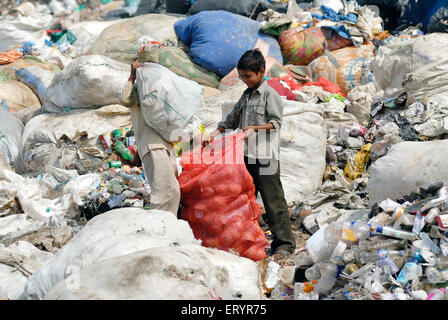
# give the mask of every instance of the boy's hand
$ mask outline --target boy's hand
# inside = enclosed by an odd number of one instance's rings
[[[220,133],[220,131],[219,130],[215,130],[207,137],[208,136],[204,136],[204,140],[202,141],[202,145],[205,146],[214,141],[215,137],[219,135]]]
[[[256,131],[257,127],[253,126],[250,126],[243,128],[243,132],[245,133],[245,139],[246,139],[250,136]]]

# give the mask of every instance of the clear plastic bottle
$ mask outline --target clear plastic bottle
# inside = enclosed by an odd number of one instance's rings
[[[389,240],[385,240],[371,241],[367,240],[361,241],[359,243],[359,248],[363,251],[371,251],[385,249],[397,249],[405,246],[405,241],[401,240],[397,240],[391,239]]]
[[[447,292],[445,288],[432,288],[427,291],[428,295],[429,296],[425,299],[428,300],[447,300]]]
[[[296,267],[307,266],[311,266],[313,263],[313,261],[307,250],[305,250],[300,252],[295,256],[294,261]]]
[[[397,281],[401,283],[402,285],[406,285],[407,283],[413,279],[418,279],[422,274],[422,268],[420,264],[418,263],[419,261],[417,258],[413,257],[404,265],[399,274],[397,278]]]
[[[433,207],[435,208],[430,209],[428,213],[425,217],[425,221],[427,224],[431,224],[435,221],[436,217],[440,215],[440,209],[437,207]]]
[[[447,269],[448,267],[448,256],[440,256],[438,257],[437,258],[437,266],[440,270]]]
[[[324,263],[322,263],[320,267],[320,273],[321,277],[318,280],[314,287],[314,292],[318,294],[323,294],[329,292],[334,286],[337,280],[338,268],[336,264],[328,262]]]
[[[116,180],[112,179],[107,185],[107,190],[110,194],[111,193],[118,195],[122,193],[124,189],[123,189],[122,185],[118,182]]]
[[[426,233],[422,232],[420,234],[420,238],[429,246],[430,250],[438,255],[440,255],[442,252],[439,246],[436,245]]]
[[[388,224],[391,218],[389,215],[383,212],[380,212],[379,214],[374,217],[368,222],[372,227],[376,228],[376,227]]]
[[[414,225],[415,221],[415,216],[405,212],[396,220],[393,226],[395,228],[399,228],[399,226],[403,225],[408,226],[410,227]]]
[[[380,249],[382,250],[372,251],[365,251],[360,253],[360,262],[364,264],[368,263],[369,262],[375,262],[380,259],[384,258],[388,256],[392,258],[399,256],[406,256],[406,252],[403,250],[397,251],[399,250],[392,250]]]
[[[316,264],[306,269],[305,272],[305,276],[308,281],[310,281],[317,280],[321,278],[320,267],[321,264]]]
[[[348,249],[360,239],[364,240],[368,238],[371,234],[371,227],[367,223],[363,222],[356,222],[346,221],[343,223],[334,223],[327,227],[325,230],[324,238],[326,242],[335,245],[342,240],[347,245]]]
[[[371,236],[371,226],[368,224],[364,222],[357,222],[352,226],[352,230],[354,231],[355,236],[357,240],[365,240]]]
[[[334,223],[325,228],[324,233],[324,240],[328,243],[335,245],[336,245],[341,238],[343,228],[341,224]]]
[[[109,200],[108,203],[109,207],[112,208],[116,207],[122,204],[123,202],[126,198],[126,194],[123,192],[122,194],[118,195],[111,195]]]
[[[425,275],[429,283],[439,283],[444,282],[443,276],[439,269],[433,266],[429,267],[427,267],[425,271]]]
[[[405,240],[414,240],[418,238],[418,234],[401,230],[386,226],[382,226],[384,227],[377,227],[376,232],[383,235],[392,237]]]

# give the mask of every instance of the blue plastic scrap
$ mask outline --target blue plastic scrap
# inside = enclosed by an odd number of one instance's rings
[[[332,26],[322,26],[322,28],[328,29],[333,31],[335,32],[342,37],[346,39],[351,39],[351,35],[349,30],[343,25],[336,25]]]
[[[33,45],[34,47],[35,43],[30,41],[26,41],[23,45],[22,47],[22,51],[24,55],[31,55],[33,50]]]
[[[323,15],[312,14],[312,17],[317,19],[320,20],[330,20],[334,22],[347,21],[352,22],[356,24],[358,21],[358,15],[355,13],[351,12],[346,15],[340,14],[337,13],[337,12],[330,8],[323,5],[321,6],[321,10],[323,13]]]
[[[2,99],[1,103],[2,109],[6,111],[10,111],[10,108],[9,108],[5,99]]]
[[[40,98],[41,98],[45,97],[46,91],[46,87],[44,83],[37,77],[26,69],[22,68],[18,69],[15,69],[15,73],[18,78],[22,81],[36,90]]]

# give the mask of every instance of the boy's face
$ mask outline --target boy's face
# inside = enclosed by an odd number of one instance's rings
[[[258,87],[261,82],[262,81],[264,76],[265,71],[264,67],[263,69],[262,67],[258,73],[256,73],[250,70],[243,70],[245,69],[238,70],[239,75],[241,80],[249,87],[247,88],[254,88]]]

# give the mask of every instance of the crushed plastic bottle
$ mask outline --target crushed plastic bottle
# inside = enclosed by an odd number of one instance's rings
[[[447,294],[447,290],[444,288],[432,288],[428,290],[428,297],[424,300],[446,300],[448,299]]]

